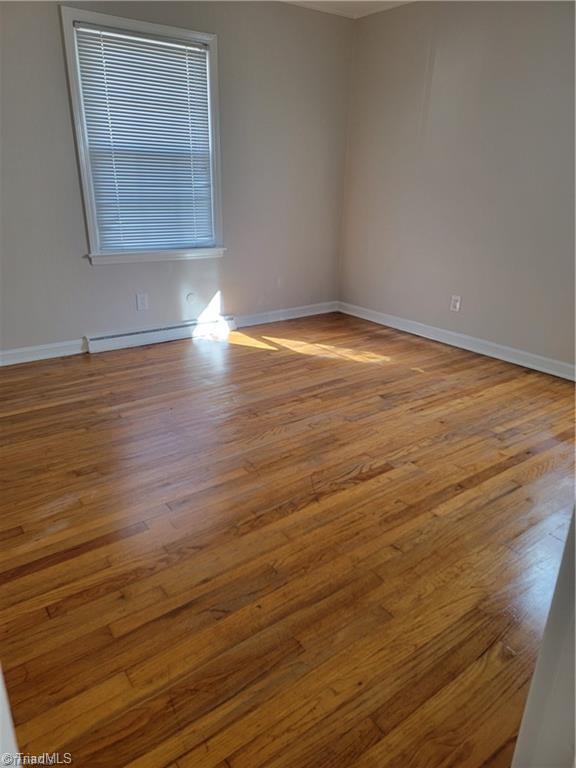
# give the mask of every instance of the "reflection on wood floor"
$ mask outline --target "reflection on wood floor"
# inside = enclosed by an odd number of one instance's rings
[[[568,382],[355,319],[335,314],[244,329],[225,342],[197,340],[13,366],[0,373],[1,505],[0,652],[22,751],[71,751],[75,766],[214,768],[508,767],[554,584],[573,501],[573,388]]]

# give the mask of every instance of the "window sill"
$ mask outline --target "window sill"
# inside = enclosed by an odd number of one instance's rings
[[[210,247],[206,248],[201,248],[182,250],[156,251],[128,252],[123,252],[99,254],[89,254],[88,257],[92,265],[116,264],[123,263],[148,262],[156,262],[218,258],[223,256],[226,249],[219,247]]]

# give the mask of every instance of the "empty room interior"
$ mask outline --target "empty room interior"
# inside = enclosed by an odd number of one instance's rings
[[[208,1],[54,2],[0,1],[0,763],[5,766],[48,764],[114,768],[574,768],[574,2],[230,2]]]

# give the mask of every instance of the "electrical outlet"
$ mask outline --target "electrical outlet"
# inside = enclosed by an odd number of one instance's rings
[[[148,293],[136,293],[136,307],[137,311],[143,311],[148,310],[149,306],[148,299]]]
[[[450,305],[450,311],[457,312],[459,312],[461,308],[461,297],[457,295],[453,295],[451,296]]]

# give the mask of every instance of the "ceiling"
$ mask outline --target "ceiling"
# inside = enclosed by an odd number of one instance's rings
[[[336,0],[320,0],[316,2],[295,2],[295,4],[312,9],[355,19],[395,7],[404,4],[410,0],[405,0],[388,2],[376,1],[350,0],[347,2]]]

